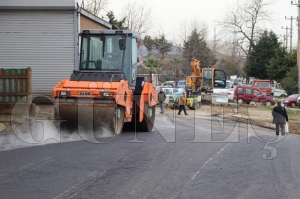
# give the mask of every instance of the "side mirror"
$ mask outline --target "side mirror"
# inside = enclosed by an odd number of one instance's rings
[[[126,48],[126,40],[124,39],[120,39],[119,42],[119,49],[121,50],[125,50]]]

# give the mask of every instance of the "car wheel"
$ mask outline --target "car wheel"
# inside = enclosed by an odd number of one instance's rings
[[[243,103],[243,99],[239,98],[237,101],[238,104],[242,104]]]
[[[270,101],[266,101],[265,105],[269,107],[270,105],[271,107],[271,102]]]
[[[295,107],[295,103],[293,102],[291,105],[291,107],[295,108],[293,107]]]

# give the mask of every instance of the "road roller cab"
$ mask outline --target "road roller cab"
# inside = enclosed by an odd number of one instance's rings
[[[80,62],[79,66],[75,66],[74,70],[69,79],[63,80],[57,84],[53,90],[53,98],[55,102],[54,118],[61,120],[69,126],[74,127],[82,126],[94,129],[109,128],[116,134],[121,134],[124,123],[130,123],[134,126],[138,126],[142,131],[151,131],[154,125],[155,113],[155,106],[157,103],[157,93],[153,85],[137,77],[138,57],[138,33],[128,30],[84,30],[80,35]]]

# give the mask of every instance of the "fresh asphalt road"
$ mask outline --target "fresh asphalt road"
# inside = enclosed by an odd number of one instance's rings
[[[250,199],[283,198],[298,199],[300,195],[300,137],[295,135],[277,138],[273,130],[253,126],[249,124],[244,124],[225,120],[207,115],[197,115],[190,111],[188,116],[183,115],[179,116],[170,111],[166,115],[156,114],[155,130],[147,133],[141,132],[137,133],[126,131],[105,143],[96,143],[88,139],[75,141],[62,140],[56,143],[33,146],[32,144],[22,145],[20,141],[14,142],[5,135],[0,138],[10,142],[10,147],[5,147],[5,142],[1,141],[0,152],[0,199],[23,198],[37,199],[84,198],[118,198],[122,199],[133,198],[157,198],[161,199],[172,198],[207,198]],[[14,148],[15,142],[19,148]]]

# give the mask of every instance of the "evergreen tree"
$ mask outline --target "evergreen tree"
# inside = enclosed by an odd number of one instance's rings
[[[275,50],[275,57],[271,58],[266,66],[267,68],[267,73],[270,79],[280,82],[286,75],[289,70],[294,67],[297,66],[297,51],[295,50],[289,53],[286,53],[284,49],[282,47]]]
[[[289,68],[291,69],[287,72],[285,77],[280,82],[282,86],[287,93],[289,95],[293,94],[298,93],[298,75],[298,68],[299,67],[295,66],[291,68]]]
[[[198,29],[194,29],[191,34],[185,42],[184,40],[183,49],[183,57],[189,62],[193,57],[201,62],[201,67],[205,67],[212,66],[216,61],[215,57],[212,51],[207,46],[207,44],[204,37],[196,30]],[[189,67],[187,64],[185,68]]]
[[[125,23],[126,17],[125,17],[121,20],[120,21],[116,19],[114,14],[113,11],[110,11],[106,14],[109,19],[109,23],[110,23],[118,27],[118,29],[123,30],[128,30],[128,28],[129,27],[125,26]]]
[[[160,35],[159,37],[155,37],[154,42],[154,46],[157,51],[158,49],[158,51],[161,56],[160,58],[163,60],[165,56],[165,54],[171,51],[172,49],[172,43],[168,42],[166,39],[164,34]]]
[[[276,35],[272,31],[268,32],[269,31],[264,31],[264,32],[257,42],[257,44],[253,45],[252,51],[250,53],[246,64],[245,71],[246,72],[248,76],[250,76],[261,79],[269,79],[270,77],[268,76],[267,69],[267,65],[272,57],[275,57],[276,53],[280,53],[281,52],[277,50],[280,48],[280,44]]]
[[[143,43],[146,48],[148,52],[148,56],[151,56],[152,55],[152,51],[154,47],[154,40],[150,37],[152,36],[148,36],[148,35],[144,37]]]

